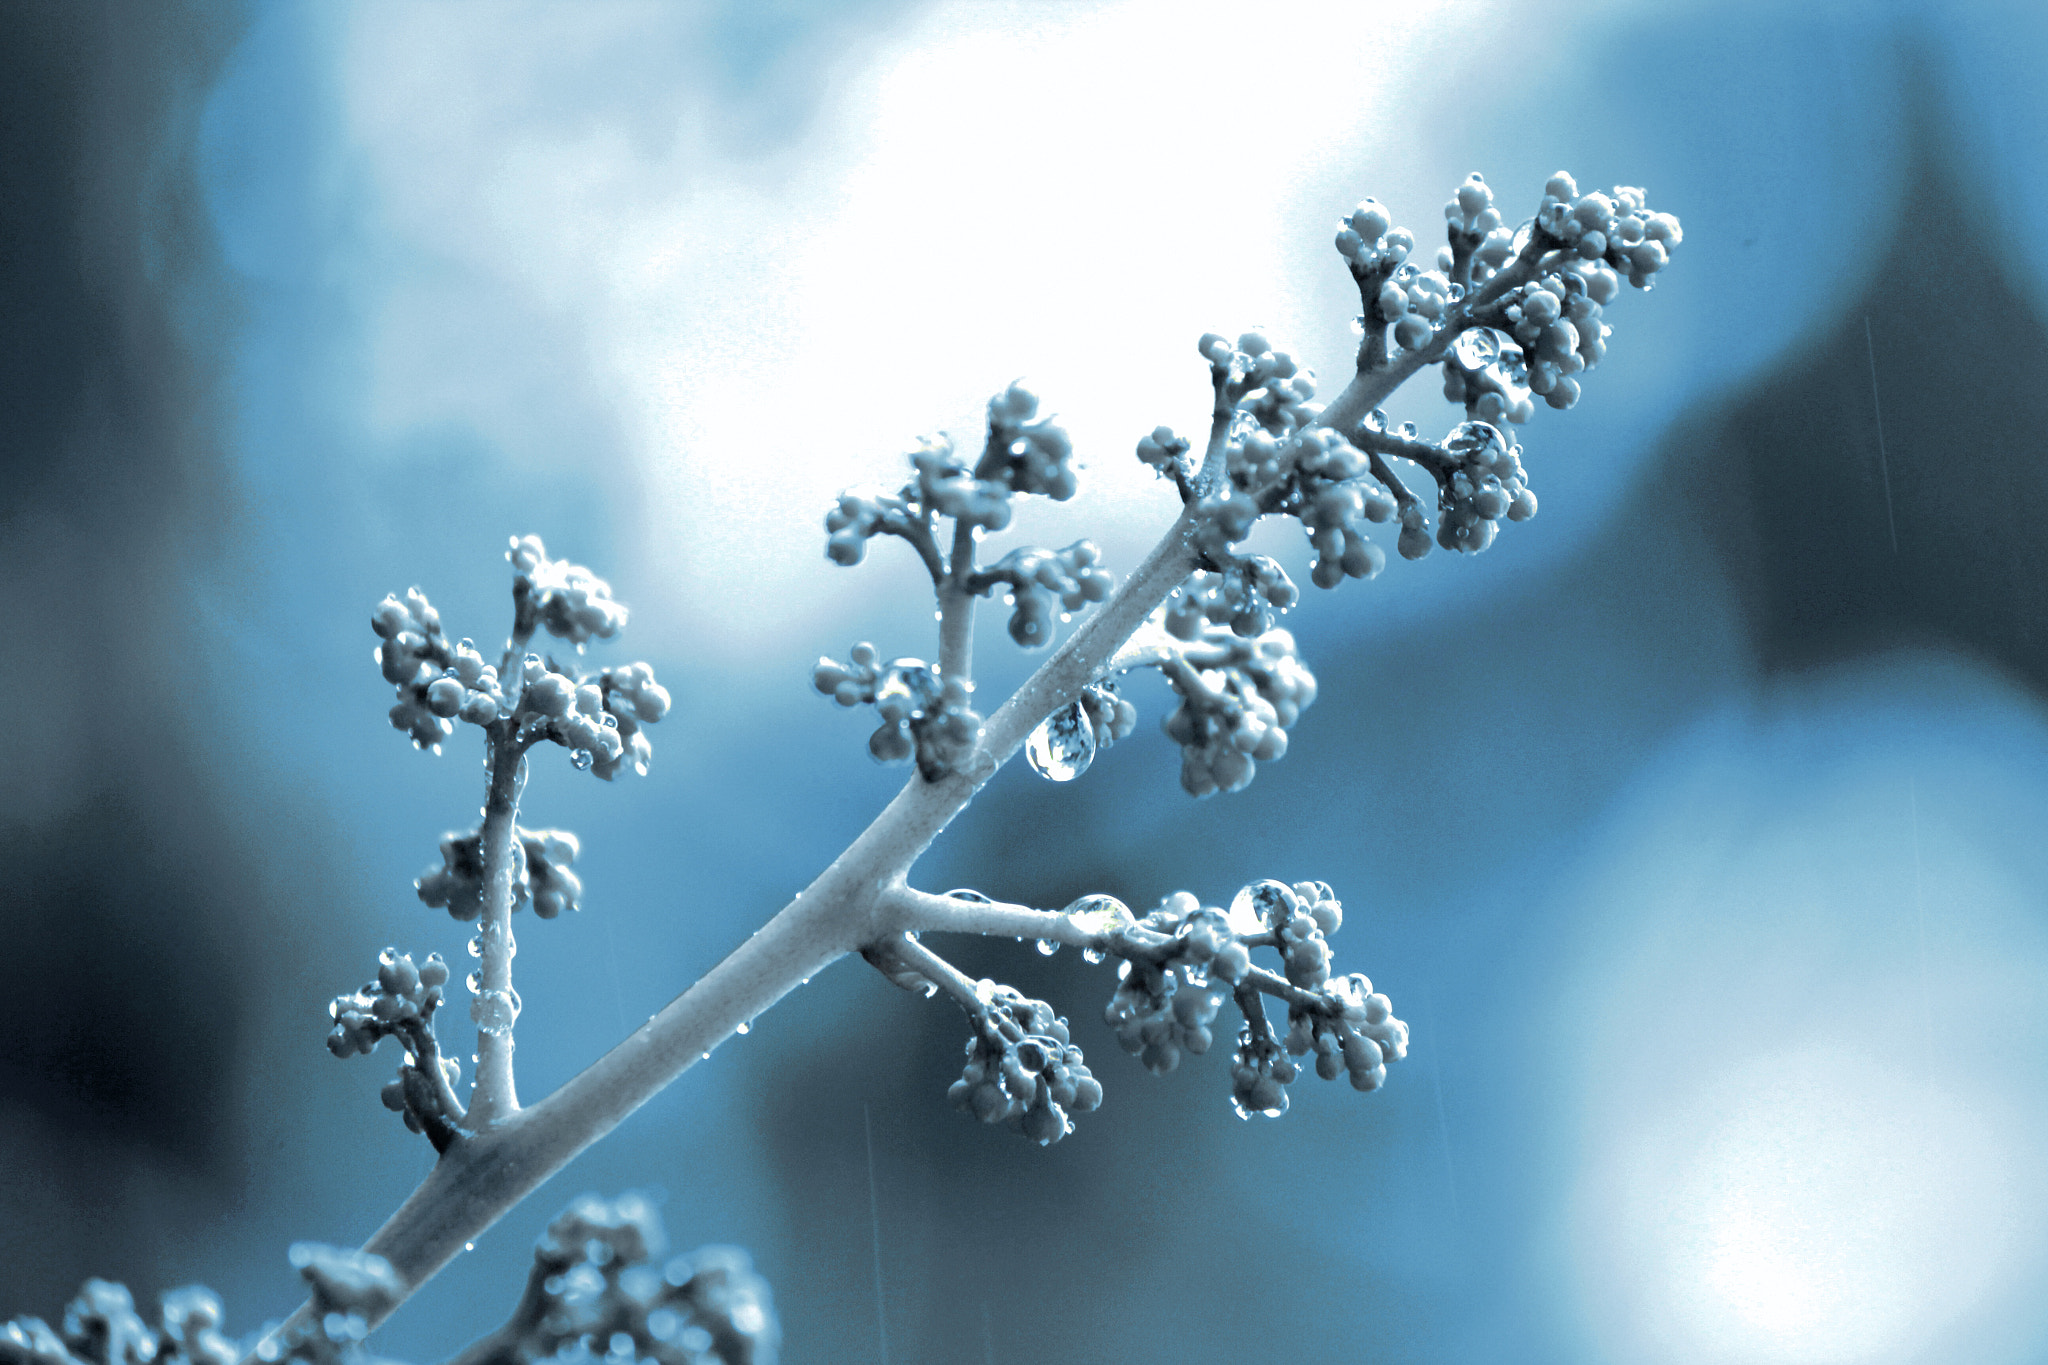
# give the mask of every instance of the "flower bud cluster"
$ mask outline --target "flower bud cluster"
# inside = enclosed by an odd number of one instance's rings
[[[1070,435],[1052,420],[1033,421],[1040,404],[1037,395],[1015,382],[988,402],[988,444],[975,472],[978,478],[996,481],[1017,493],[1043,495],[1059,501],[1070,499],[1078,489]]]
[[[1316,681],[1297,656],[1292,635],[1275,629],[1251,641],[1211,627],[1161,670],[1180,698],[1180,705],[1162,723],[1166,734],[1183,747],[1182,786],[1195,796],[1243,789],[1254,777],[1258,760],[1278,759],[1287,751],[1287,731],[1316,696]]]
[[[1503,433],[1490,423],[1469,421],[1455,428],[1440,445],[1452,461],[1439,480],[1439,524],[1436,541],[1446,549],[1475,554],[1490,545],[1501,519],[1524,521],[1536,515],[1537,501],[1526,480],[1518,445],[1510,445]]]
[[[312,1320],[286,1339],[265,1338],[254,1353],[260,1362],[302,1362],[306,1365],[370,1365],[371,1360],[363,1345],[373,1320],[381,1319],[407,1295],[405,1283],[385,1257],[355,1249],[302,1241],[289,1247],[289,1260],[310,1285]]]
[[[1276,1118],[1286,1111],[1290,1099],[1285,1087],[1297,1077],[1298,1069],[1274,1040],[1262,1017],[1257,1023],[1250,1023],[1240,1032],[1231,1067],[1232,1105],[1240,1118],[1248,1118],[1255,1114]]]
[[[1086,1066],[1081,1049],[1072,1044],[1068,1024],[1044,1002],[1024,996],[1013,988],[985,980],[976,984],[979,1007],[970,1012],[974,1028],[961,1077],[950,1086],[947,1096],[954,1106],[987,1123],[1007,1122],[1043,1146],[1057,1141],[1073,1129],[1069,1113],[1088,1113],[1100,1105],[1103,1090]]]
[[[606,709],[606,690],[593,680],[580,682],[531,652],[523,659],[521,670],[524,684],[515,716],[519,723],[518,737],[524,745],[547,739],[569,750],[571,765],[580,771],[590,771],[603,763],[607,777],[617,773],[627,753],[619,727],[619,717]]]
[[[449,718],[459,713],[466,698],[466,688],[458,681],[451,708],[448,688],[439,681],[457,660],[443,633],[438,613],[418,587],[412,587],[403,598],[389,594],[372,613],[372,628],[383,641],[374,654],[385,680],[396,686],[398,700],[388,714],[393,727],[409,735],[419,749],[435,748],[454,729]]]
[[[1235,980],[1250,965],[1248,952],[1231,933],[1220,910],[1202,907],[1192,893],[1176,892],[1140,922],[1143,927],[1178,940],[1158,956],[1124,958],[1119,964],[1119,983],[1103,1013],[1106,1024],[1116,1033],[1119,1045],[1155,1074],[1166,1074],[1178,1067],[1182,1054],[1203,1055],[1213,1043],[1213,1022],[1221,1006],[1223,994],[1209,986],[1210,972],[1225,980]]]
[[[433,1015],[443,1002],[449,967],[438,954],[429,955],[425,961],[416,965],[411,956],[387,947],[379,956],[378,977],[352,994],[335,997],[328,1010],[335,1023],[327,1039],[328,1049],[338,1058],[370,1053],[385,1037],[396,1035],[409,1044],[423,1032],[431,1037]]]
[[[1392,323],[1395,343],[1404,350],[1421,350],[1430,343],[1453,305],[1464,297],[1464,287],[1455,283],[1442,271],[1420,269],[1410,262],[1397,267],[1376,295],[1377,315]]]
[[[910,456],[916,475],[916,502],[929,513],[949,517],[963,524],[989,531],[999,531],[1007,527],[1012,517],[1009,486],[999,480],[979,477],[956,452],[950,437],[924,437]]]
[[[989,596],[998,584],[1009,586],[1008,602],[1014,610],[1007,626],[1012,639],[1025,648],[1040,648],[1052,642],[1059,613],[1079,610],[1084,604],[1105,601],[1115,588],[1115,577],[1099,565],[1100,551],[1085,538],[1057,551],[1027,546],[1012,551],[994,564],[969,576],[968,588],[974,595]]]
[[[874,705],[882,723],[869,739],[870,752],[879,763],[901,762],[915,756],[920,773],[928,781],[938,781],[960,769],[980,739],[982,719],[971,707],[968,687],[956,678],[942,678],[937,670],[914,657],[883,662],[874,646],[863,641],[854,646],[847,664],[822,657],[813,669],[813,686],[843,706]]]
[[[591,771],[602,779],[611,780],[629,763],[635,773],[645,776],[651,757],[651,746],[641,727],[659,722],[667,715],[672,703],[670,693],[656,681],[651,666],[642,661],[601,670],[595,681],[601,693],[601,705],[622,744],[617,758],[594,758]]]
[[[1490,187],[1476,171],[1457,190],[1444,207],[1449,243],[1439,254],[1439,263],[1452,279],[1476,286],[1487,281],[1514,256],[1513,233],[1504,226]]]
[[[1652,280],[1669,262],[1670,254],[1682,241],[1682,228],[1676,216],[1648,210],[1646,192],[1639,187],[1617,186],[1606,192],[1594,190],[1580,195],[1573,177],[1561,171],[1549,179],[1535,222],[1539,231],[1560,243],[1584,262],[1603,262],[1638,288],[1652,288]]]
[[[1335,241],[1336,250],[1345,260],[1355,278],[1362,280],[1372,277],[1384,279],[1406,262],[1415,245],[1414,235],[1405,228],[1392,228],[1390,214],[1376,199],[1368,198],[1360,203],[1339,228]]]
[[[1289,352],[1276,350],[1264,333],[1254,330],[1241,334],[1234,345],[1220,334],[1206,333],[1198,341],[1198,351],[1209,363],[1220,398],[1261,429],[1277,435],[1297,430],[1312,420],[1321,409],[1310,403],[1317,391],[1313,372],[1301,367]],[[1140,459],[1147,458],[1141,443]]]
[[[584,566],[548,558],[539,536],[512,537],[506,558],[514,565],[515,635],[522,640],[529,638],[537,625],[581,650],[591,638],[611,639],[627,621],[627,609],[612,599],[610,586]]]
[[[1167,605],[1164,619],[1167,631],[1182,640],[1200,639],[1206,623],[1224,624],[1239,637],[1249,639],[1264,635],[1274,627],[1276,613],[1290,610],[1299,599],[1298,589],[1279,562],[1265,555],[1228,556],[1220,572],[1196,571]]]
[[[512,909],[516,912],[530,902],[539,918],[552,919],[565,910],[578,911],[582,883],[569,868],[580,851],[580,842],[567,830],[515,828],[512,846]],[[430,907],[445,907],[456,921],[476,921],[484,911],[484,862],[480,828],[463,833],[449,832],[440,840],[442,866],[425,870],[414,884],[420,899]]]
[[[881,534],[905,535],[922,523],[905,498],[852,488],[841,493],[833,510],[828,513],[825,522],[828,533],[826,552],[829,559],[840,566],[853,566],[863,561],[869,539]]]
[[[1369,978],[1357,973],[1329,980],[1320,992],[1323,1007],[1313,1011],[1290,1008],[1286,1050],[1297,1056],[1315,1053],[1317,1075],[1328,1081],[1347,1074],[1353,1087],[1362,1092],[1374,1090],[1385,1082],[1387,1063],[1406,1058],[1409,1034],[1408,1025],[1393,1016],[1387,996],[1374,992]]]
[[[1444,363],[1444,395],[1448,401],[1465,405],[1469,419],[1500,425],[1505,422],[1526,423],[1534,416],[1534,405],[1528,385],[1529,374],[1524,351],[1516,341],[1490,328],[1476,326],[1460,334]]]
[[[1170,427],[1161,425],[1138,441],[1136,453],[1141,462],[1151,467],[1162,477],[1188,477],[1187,457],[1192,445],[1187,439],[1177,436]]]
[[[224,1317],[220,1299],[212,1290],[196,1285],[170,1290],[161,1295],[156,1324],[151,1326],[137,1313],[131,1294],[123,1284],[95,1278],[88,1279],[62,1314],[60,1331],[34,1315],[21,1317],[0,1326],[0,1365],[233,1365],[241,1354],[236,1344],[219,1330]]]
[[[1229,915],[1230,922],[1247,928],[1258,926],[1271,935],[1282,957],[1284,975],[1292,985],[1308,990],[1322,986],[1329,976],[1330,951],[1326,937],[1342,926],[1342,907],[1326,883],[1304,882],[1290,886],[1272,879],[1244,886],[1234,899]]]

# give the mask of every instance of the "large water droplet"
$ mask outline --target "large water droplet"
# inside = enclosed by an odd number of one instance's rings
[[[1363,418],[1363,424],[1367,430],[1377,433],[1383,433],[1388,427],[1388,416],[1382,409],[1374,408]]]
[[[1453,359],[1462,367],[1471,370],[1483,369],[1498,358],[1500,351],[1498,340],[1490,328],[1474,328],[1461,333],[1452,344]]]
[[[1083,774],[1092,763],[1096,746],[1094,729],[1080,704],[1076,701],[1050,716],[1033,731],[1026,743],[1026,756],[1031,767],[1042,776],[1056,782],[1071,781]]]
[[[1291,914],[1296,907],[1296,899],[1288,886],[1273,880],[1263,880],[1243,887],[1235,896],[1226,914],[1227,923],[1232,931],[1242,937],[1267,931],[1277,919]]]

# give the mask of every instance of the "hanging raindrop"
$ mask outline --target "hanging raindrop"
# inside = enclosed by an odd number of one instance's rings
[[[1091,764],[1095,754],[1096,740],[1094,728],[1078,700],[1050,716],[1033,731],[1026,743],[1026,755],[1031,767],[1043,777],[1056,782],[1071,781],[1083,774]]]

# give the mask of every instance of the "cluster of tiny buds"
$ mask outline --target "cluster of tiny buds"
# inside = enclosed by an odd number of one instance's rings
[[[1197,571],[1166,606],[1164,621],[1168,632],[1182,640],[1200,639],[1206,623],[1225,625],[1238,637],[1249,639],[1263,635],[1274,628],[1276,613],[1289,610],[1298,602],[1299,591],[1278,561],[1263,555],[1229,556],[1220,572]]]
[[[1549,179],[1535,223],[1542,232],[1569,247],[1584,262],[1603,262],[1628,278],[1632,285],[1645,289],[1652,287],[1652,278],[1663,269],[1682,240],[1682,228],[1675,215],[1649,211],[1644,189],[1620,185],[1606,192],[1592,191],[1580,195],[1573,177],[1561,171]]]
[[[1115,577],[1100,565],[1100,552],[1094,544],[1084,538],[1056,552],[1034,547],[1019,548],[970,578],[968,589],[978,595],[990,595],[998,584],[1008,586],[1008,604],[1013,608],[1008,630],[1012,640],[1026,648],[1042,648],[1053,640],[1056,620],[1089,604],[1107,600],[1115,588]]]
[[[1290,353],[1275,349],[1263,331],[1253,330],[1241,334],[1234,345],[1220,334],[1206,333],[1198,340],[1198,351],[1211,365],[1212,379],[1222,399],[1266,431],[1280,435],[1306,426],[1321,410],[1311,402],[1317,390],[1313,373],[1299,365]],[[1140,458],[1147,458],[1141,445]]]
[[[1536,515],[1537,499],[1527,484],[1518,445],[1511,445],[1499,428],[1484,422],[1461,423],[1441,445],[1455,462],[1440,482],[1438,543],[1445,548],[1474,554],[1490,545],[1500,520],[1524,521]]]
[[[537,917],[551,920],[566,910],[577,911],[582,885],[570,867],[580,850],[580,843],[572,832],[552,829],[530,830],[516,827],[512,847],[512,908],[515,912],[531,902]],[[476,921],[484,911],[484,864],[480,830],[445,833],[440,843],[442,866],[426,869],[414,884],[421,901],[431,907],[445,907],[457,921]]]
[[[306,1280],[311,1291],[312,1319],[294,1334],[264,1334],[252,1355],[260,1362],[302,1362],[306,1365],[378,1365],[363,1346],[371,1322],[383,1317],[406,1296],[405,1283],[385,1257],[353,1249],[303,1241],[290,1246],[287,1258]]]
[[[844,491],[826,518],[828,559],[847,567],[863,561],[868,541],[882,533],[928,543],[933,516],[945,516],[978,531],[1002,530],[1011,522],[1013,494],[1038,494],[1062,501],[1071,498],[1078,487],[1070,435],[1052,419],[1034,421],[1039,403],[1037,396],[1017,382],[989,400],[987,437],[982,455],[970,468],[947,436],[925,437],[909,455],[916,476],[895,494],[856,489]]]
[[[1192,445],[1187,439],[1177,436],[1169,426],[1161,425],[1138,441],[1136,453],[1140,461],[1153,468],[1160,476],[1185,480],[1188,476],[1187,457]]]
[[[34,1315],[21,1317],[0,1326],[0,1365],[232,1365],[241,1355],[238,1345],[219,1331],[224,1316],[219,1296],[199,1285],[170,1290],[161,1296],[155,1325],[148,1324],[138,1312],[125,1285],[97,1278],[88,1279],[64,1311],[58,1330]]]
[[[916,474],[916,501],[928,512],[986,531],[999,531],[1007,527],[1012,517],[1011,489],[997,479],[978,478],[968,464],[958,456],[949,436],[924,437],[909,456]],[[828,516],[828,530],[834,530],[835,541],[860,518],[874,519],[880,507],[873,512],[861,507],[847,509],[843,498],[840,511],[848,514],[842,526],[835,531]],[[833,552],[828,546],[828,555],[843,563],[842,552]]]
[[[393,727],[410,736],[418,748],[438,750],[439,743],[453,730],[450,718],[461,712],[469,688],[458,680],[434,692],[459,658],[443,635],[438,613],[418,587],[412,587],[403,598],[389,594],[372,613],[372,628],[382,641],[373,654],[386,681],[396,686],[398,699],[388,715]],[[485,703],[494,707],[501,702],[493,669]],[[480,687],[485,676],[480,669],[476,675]]]
[[[739,1248],[712,1246],[656,1264],[668,1245],[658,1212],[648,1196],[631,1191],[613,1200],[583,1194],[552,1222],[536,1243],[529,1302],[506,1330],[502,1359],[648,1361],[663,1365],[775,1365],[780,1335],[769,1288]]]
[[[961,1077],[952,1084],[947,1095],[954,1106],[989,1124],[1006,1122],[1043,1146],[1052,1144],[1073,1130],[1070,1114],[1094,1111],[1101,1103],[1102,1089],[1085,1064],[1081,1050],[1072,1044],[1069,1027],[1045,1002],[1026,997],[1013,988],[982,979],[976,986],[977,1007],[970,1011],[973,1028]]]
[[[988,448],[976,473],[984,479],[995,479],[1016,493],[1044,495],[1058,501],[1072,498],[1078,487],[1070,435],[1052,419],[1034,421],[1040,402],[1036,395],[1015,381],[988,402]]]
[[[1178,1067],[1182,1054],[1203,1055],[1213,1043],[1212,1024],[1222,1002],[1222,994],[1208,986],[1210,972],[1227,981],[1237,979],[1250,964],[1249,953],[1233,934],[1221,910],[1203,907],[1191,893],[1177,891],[1141,922],[1145,928],[1179,937],[1177,951],[1159,959],[1127,958],[1119,963],[1119,983],[1104,1011],[1104,1022],[1115,1032],[1120,1046],[1155,1074],[1165,1075]],[[1184,975],[1188,989],[1179,988]]]
[[[379,956],[378,977],[352,994],[336,997],[328,1008],[335,1025],[327,1037],[327,1047],[338,1058],[370,1053],[385,1037],[399,1035],[403,1041],[418,1028],[431,1033],[433,1015],[443,1002],[443,989],[451,973],[439,954],[430,954],[424,962],[416,964],[411,956],[387,947]]]
[[[868,742],[874,759],[889,764],[914,757],[926,781],[937,781],[960,769],[981,737],[981,718],[971,707],[968,687],[958,679],[941,677],[937,670],[914,657],[883,662],[874,646],[863,641],[852,648],[847,664],[822,656],[811,674],[814,688],[844,706],[875,705],[881,723]]]
[[[612,599],[609,584],[581,565],[549,559],[539,536],[512,537],[506,557],[514,565],[515,636],[525,640],[537,626],[581,649],[592,638],[610,639],[627,621],[627,608]]]
[[[535,1273],[520,1311],[493,1339],[504,1342],[496,1360],[645,1362],[655,1365],[776,1365],[781,1337],[769,1287],[740,1248],[710,1245],[654,1266],[666,1243],[658,1214],[645,1196],[630,1193],[613,1202],[585,1194],[552,1222],[535,1247]],[[370,1356],[364,1344],[371,1326],[407,1296],[406,1283],[385,1257],[354,1249],[302,1241],[289,1247],[288,1260],[308,1284],[311,1312],[303,1326],[282,1331],[273,1323],[247,1349],[221,1332],[224,1310],[218,1294],[197,1284],[165,1292],[154,1325],[142,1319],[125,1285],[90,1278],[66,1308],[59,1329],[36,1317],[20,1317],[0,1326],[0,1365],[232,1365],[246,1356],[262,1365],[395,1365]]]
[[[390,722],[422,748],[438,749],[457,719],[487,727],[509,713],[520,722],[519,741],[527,744],[544,737],[569,748],[572,765],[611,780],[627,765],[644,775],[652,750],[640,728],[664,718],[672,700],[645,662],[613,667],[580,682],[534,652],[526,655],[518,668],[516,703],[507,696],[504,681],[468,638],[451,646],[442,632],[439,614],[416,586],[402,598],[391,594],[373,611],[372,626],[383,642],[374,653],[384,677],[397,688],[398,700],[390,713]],[[529,594],[521,600],[521,612],[532,602],[560,604],[565,597]],[[583,598],[577,611],[594,611],[593,599]],[[584,637],[558,631],[581,644]]]
[[[1314,1051],[1318,1076],[1328,1081],[1347,1074],[1354,1089],[1369,1092],[1384,1083],[1387,1063],[1406,1057],[1409,1034],[1407,1024],[1392,1015],[1388,998],[1373,991],[1369,978],[1357,973],[1331,980],[1324,989],[1325,997],[1338,1002],[1340,1011],[1334,1018],[1326,1014],[1291,1010],[1286,1048],[1297,1057]]]
[[[1473,285],[1483,284],[1514,256],[1513,233],[1504,226],[1490,187],[1476,171],[1462,183],[1444,207],[1449,244],[1439,251],[1438,264],[1455,278],[1467,273]]]
[[[1254,779],[1257,761],[1278,759],[1287,751],[1287,731],[1316,696],[1316,680],[1297,655],[1292,634],[1275,629],[1249,641],[1210,627],[1160,669],[1180,699],[1180,705],[1162,722],[1165,733],[1183,748],[1182,786],[1194,796],[1240,790]]]

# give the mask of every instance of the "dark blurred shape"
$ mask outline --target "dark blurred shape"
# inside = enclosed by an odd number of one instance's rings
[[[1985,187],[1959,181],[1955,126],[1917,48],[1899,60],[1909,90],[1910,158],[1900,205],[1872,204],[1872,213],[1897,215],[1898,227],[1864,289],[1813,342],[1774,369],[1715,426],[1694,458],[1744,487],[1748,516],[1722,522],[1726,567],[1747,598],[1761,660],[1770,671],[1847,661],[1874,647],[1918,643],[1972,652],[2015,673],[2036,691],[2048,692],[2048,547],[2041,510],[2048,502],[2048,436],[2035,416],[2048,400],[2048,328],[2004,258],[2021,233],[2007,230]]]
[[[243,1011],[230,949],[257,896],[197,745],[233,741],[231,720],[212,713],[208,647],[194,590],[224,545],[229,504],[222,436],[224,346],[234,326],[194,173],[193,136],[205,93],[242,23],[239,6],[211,1],[55,0],[0,6],[0,499],[0,566],[14,610],[0,678],[12,715],[0,748],[0,866],[7,869],[0,930],[0,1169],[37,1178],[0,1180],[0,1310],[52,1311],[88,1270],[122,1274],[154,1249],[126,1248],[110,1263],[86,1249],[110,1236],[106,1218],[149,1225],[150,1210],[123,1206],[123,1154],[215,1182],[233,1169],[230,1070]]]

